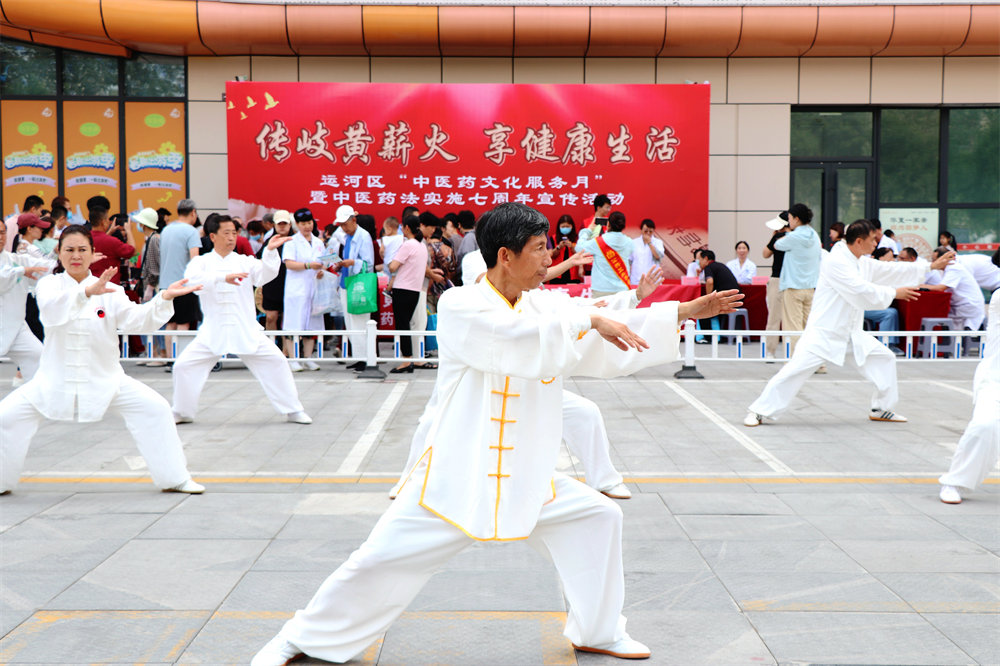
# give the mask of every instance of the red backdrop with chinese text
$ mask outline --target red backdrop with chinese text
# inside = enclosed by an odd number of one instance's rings
[[[321,226],[333,222],[337,206],[348,203],[361,213],[374,215],[378,224],[388,215],[400,216],[406,204],[440,215],[468,208],[478,215],[505,201],[521,201],[543,212],[554,225],[560,215],[571,214],[578,226],[593,213],[592,199],[599,193],[611,196],[613,210],[623,211],[632,230],[645,218],[652,218],[668,246],[667,272],[683,276],[692,249],[707,242],[709,110],[709,85],[584,85],[416,84],[228,82],[227,109],[230,212],[251,220],[270,210],[309,207]]]

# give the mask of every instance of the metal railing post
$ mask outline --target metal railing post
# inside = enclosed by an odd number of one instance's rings
[[[674,376],[679,379],[702,379],[705,377],[695,368],[694,353],[695,321],[689,319],[684,322],[684,360],[682,369],[676,372]]]
[[[366,357],[365,361],[366,365],[365,369],[358,375],[360,378],[385,379],[386,374],[377,368],[377,339],[378,333],[376,321],[369,319],[366,325]]]

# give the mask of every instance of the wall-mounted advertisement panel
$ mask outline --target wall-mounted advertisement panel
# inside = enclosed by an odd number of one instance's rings
[[[120,198],[119,104],[114,102],[67,101],[63,105],[63,140],[65,195],[71,202],[73,222],[84,223],[86,214],[86,201],[90,198],[99,195],[107,197],[112,204],[112,213],[117,212]]]
[[[128,212],[133,213],[145,207],[157,208],[164,207],[176,214],[176,204],[183,198],[186,191],[186,128],[185,109],[183,103],[163,102],[125,102],[125,132],[127,207]]]
[[[31,195],[39,195],[48,206],[58,193],[58,138],[56,106],[54,101],[18,100],[2,100],[0,104],[0,150],[3,160],[1,177],[3,184],[3,216],[21,212],[25,198]]]

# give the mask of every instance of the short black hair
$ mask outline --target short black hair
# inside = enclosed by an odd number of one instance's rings
[[[914,248],[910,247],[906,247],[901,250],[900,255],[901,257],[905,254],[908,256],[912,256],[915,260],[919,256],[917,252]]]
[[[420,219],[416,216],[410,216],[404,219],[403,224],[414,236],[414,237],[418,242],[423,241],[423,235],[420,226]]]
[[[22,212],[26,212],[29,210],[36,208],[41,208],[44,204],[44,200],[40,197],[36,195],[28,195],[25,200]],[[110,204],[106,207],[110,208]]]
[[[881,230],[882,226],[880,220],[877,218],[871,218],[873,219],[869,219],[869,221],[875,229]]]
[[[875,250],[872,254],[872,258],[878,260],[883,256],[888,253],[894,255],[893,251],[887,247],[880,247]]]
[[[405,206],[402,213],[402,218],[405,219],[411,215],[415,215],[419,214],[419,209],[414,206]]]
[[[848,245],[854,244],[856,240],[868,238],[876,229],[869,220],[859,219],[847,226],[845,233],[844,239]]]
[[[745,241],[742,240],[738,241],[734,247],[734,250],[738,250],[738,249],[741,244],[746,246],[748,251],[750,250],[749,244]]]
[[[65,228],[59,238],[57,246],[60,251],[61,249],[63,241],[73,235],[80,235],[86,238],[92,250],[93,248],[93,238],[91,230],[82,225],[72,225]]]
[[[458,218],[455,213],[449,212],[451,213],[447,213],[441,218],[444,223],[451,222],[454,226],[458,226]]]
[[[239,228],[235,220],[234,220],[228,215],[224,215],[212,214],[215,216],[209,216],[206,221],[204,226],[206,235],[218,234],[222,224],[228,222],[234,225],[235,230]]]
[[[466,230],[470,230],[474,229],[476,222],[476,215],[470,210],[462,210],[457,215],[459,223],[462,229]]]
[[[647,227],[654,229],[656,228],[655,222],[651,219],[643,219],[640,225],[640,229]]]
[[[254,233],[263,234],[266,230],[264,225],[262,221],[258,219],[255,219],[250,221],[247,225],[247,231],[250,233]],[[330,227],[334,225],[327,225]]]
[[[890,229],[885,229],[884,231],[884,235],[890,238],[894,238],[894,232]]]
[[[482,215],[476,225],[476,239],[487,267],[492,268],[496,266],[499,249],[504,247],[518,255],[530,239],[537,236],[547,236],[550,226],[546,217],[539,211],[521,203],[511,202],[502,204]]]
[[[429,211],[425,211],[419,214],[419,218],[420,224],[430,227],[438,227],[442,226],[441,222],[438,217]]]
[[[58,220],[65,217],[68,217],[68,210],[61,206],[54,206],[51,213],[52,220]]]
[[[624,214],[619,211],[615,211],[610,214],[608,220],[608,230],[614,232],[620,232],[624,230],[626,225],[626,219]]]
[[[804,224],[810,224],[813,218],[813,211],[805,205],[800,203],[796,203],[787,210],[788,215],[796,217]]]
[[[88,215],[89,221],[92,226],[100,224],[108,217],[108,209],[100,206],[96,206],[88,209]]]
[[[939,258],[945,254],[952,251],[949,247],[943,246],[937,246],[932,252],[935,259]]]
[[[88,211],[98,207],[104,208],[106,211],[111,209],[111,204],[108,198],[100,195],[98,195],[88,199],[86,204]]]
[[[594,199],[593,203],[595,211],[601,207],[605,205],[611,205],[611,202],[608,196],[603,194],[598,194]]]
[[[700,252],[702,257],[707,258],[710,262],[715,260],[715,253],[708,249],[701,249]]]

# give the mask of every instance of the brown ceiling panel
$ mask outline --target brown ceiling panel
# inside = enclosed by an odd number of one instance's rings
[[[363,6],[364,43],[372,56],[440,56],[438,36],[438,8],[427,6]]]
[[[656,57],[662,49],[665,35],[666,17],[666,7],[598,7],[591,7],[591,25],[588,57]]]
[[[799,57],[811,48],[815,39],[817,27],[817,7],[744,7],[741,40],[732,57]]]
[[[200,1],[197,5],[201,42],[218,55],[296,55],[289,45],[286,28],[285,7],[280,5],[240,4]]]
[[[17,40],[28,42],[32,41],[31,33],[29,31],[14,27],[4,22],[0,22],[0,37],[3,37],[4,39]]]
[[[587,52],[590,29],[590,7],[534,7],[516,6],[514,10],[514,56],[519,57],[583,57]]]
[[[950,5],[946,6],[894,6],[895,14],[893,32],[886,48],[876,55],[880,56],[942,56],[959,48],[964,43],[969,32],[971,17],[971,7],[967,5]]]
[[[105,27],[110,37],[116,41],[138,51],[171,55],[214,55],[201,42],[198,28],[197,5],[192,1],[179,2],[175,0],[146,0],[139,4],[131,0],[102,0],[101,7]]]
[[[962,46],[948,55],[956,56],[1000,56],[1000,5],[976,5],[971,7],[971,23],[967,38]]]
[[[737,47],[740,41],[742,22],[742,7],[667,7],[666,33],[663,50],[658,54],[662,57],[728,57]]]
[[[293,48],[299,55],[312,56],[366,56],[362,23],[362,6],[328,5],[324,6],[288,5],[286,9],[289,40]]]
[[[893,6],[848,6],[842,7],[820,6],[818,12],[818,24],[816,37],[813,47],[803,55],[814,57],[869,57],[885,48],[892,33],[893,25]]]
[[[514,8],[494,6],[440,6],[439,11],[440,45],[442,56],[510,57],[513,55],[514,33]]]
[[[42,31],[67,37],[90,40],[97,42],[112,43],[105,31],[101,16],[100,0],[3,0],[3,11],[9,23],[23,29]]]

